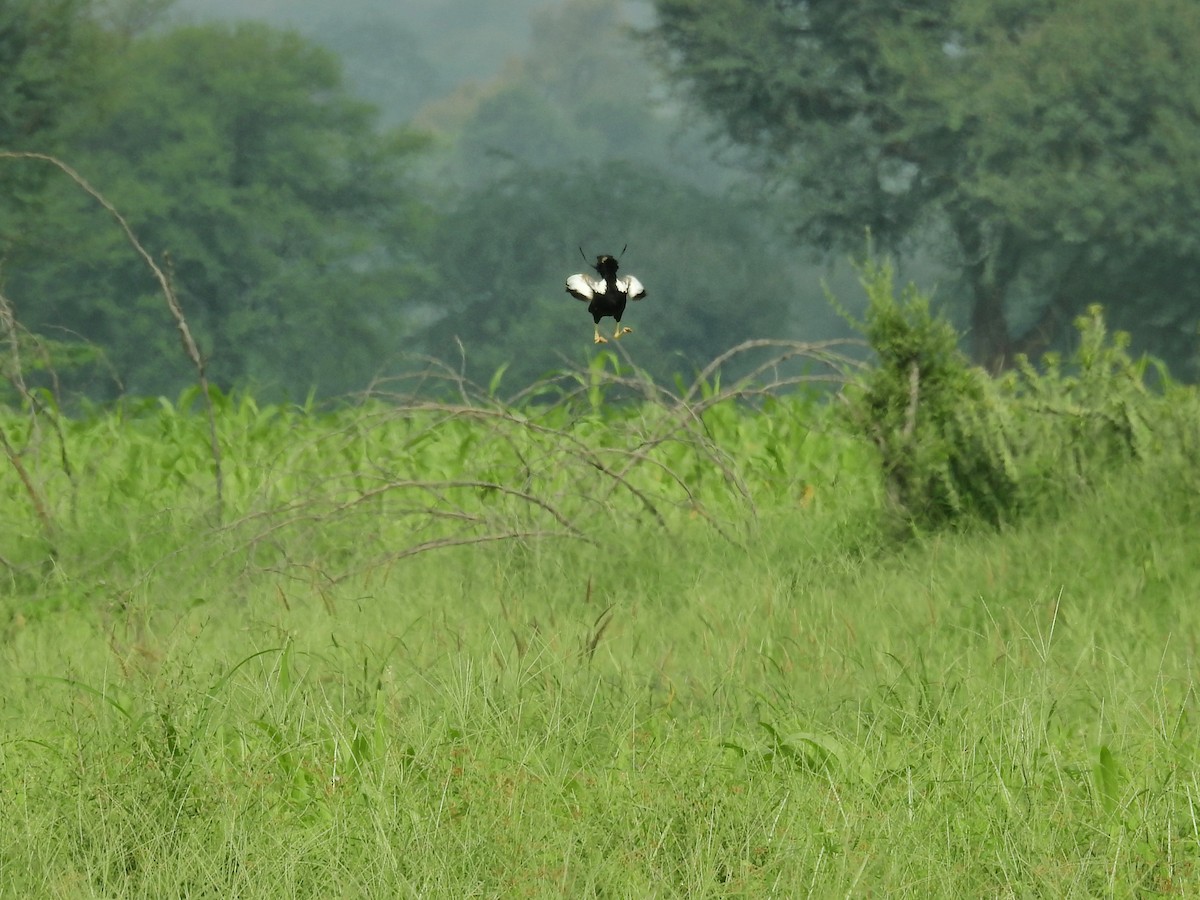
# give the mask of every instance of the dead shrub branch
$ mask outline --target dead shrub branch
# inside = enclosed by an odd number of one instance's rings
[[[0,158],[40,161],[54,166],[97,202],[116,222],[135,251],[143,260],[157,281],[179,333],[183,350],[195,369],[207,412],[214,469],[216,509],[217,520],[221,521],[223,502],[223,479],[220,448],[214,411],[207,377],[205,361],[194,339],[170,279],[138,239],[128,222],[115,206],[73,168],[53,155],[34,152],[0,151]]]

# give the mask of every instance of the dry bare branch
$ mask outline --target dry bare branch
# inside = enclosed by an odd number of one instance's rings
[[[153,258],[140,242],[127,221],[115,206],[74,169],[63,161],[49,154],[20,151],[0,151],[0,158],[33,160],[48,163],[62,172],[112,216],[124,233],[128,241],[153,274],[159,285],[180,335],[183,350],[195,368],[207,411],[214,468],[217,520],[221,521],[223,502],[223,480],[220,449],[213,406],[207,378],[205,361],[192,335],[168,274],[156,264]]]

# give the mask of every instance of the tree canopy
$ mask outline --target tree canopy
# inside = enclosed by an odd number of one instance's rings
[[[177,292],[219,383],[256,383],[274,392],[343,391],[360,387],[399,349],[407,326],[405,298],[421,277],[418,246],[428,217],[407,179],[409,161],[421,142],[409,133],[376,131],[373,109],[345,93],[337,59],[296,35],[248,24],[189,27],[127,39],[111,33],[89,97],[69,109],[57,131],[57,142],[74,167],[122,211],[153,255],[168,254]],[[25,324],[42,330],[66,326],[104,349],[127,390],[172,393],[188,376],[154,281],[92,199],[60,179],[6,236],[6,287]]]
[[[678,107],[665,102],[667,85],[624,20],[621,0],[573,0],[533,16],[529,54],[508,64],[502,73],[485,85],[469,85],[427,110],[422,120],[453,134],[453,158],[447,174],[457,181],[475,186],[495,175],[506,175],[513,166],[556,168],[582,162],[596,164],[615,159],[662,168],[665,176],[711,187],[730,174],[711,162],[700,128],[691,128]]]
[[[810,0],[654,0],[660,18],[652,33],[666,67],[705,109],[719,118],[725,138],[750,150],[757,166],[787,190],[799,239],[819,248],[861,248],[864,230],[896,247],[947,238],[967,303],[976,357],[995,366],[1007,364],[1015,352],[1042,349],[1060,337],[1075,314],[1096,300],[1109,307],[1113,321],[1130,326],[1156,351],[1182,362],[1195,348],[1200,250],[1193,226],[1200,201],[1200,170],[1193,151],[1200,137],[1200,7],[1188,0]]]
[[[631,304],[625,315],[636,331],[624,347],[640,366],[662,378],[690,372],[741,339],[789,333],[799,320],[803,299],[823,307],[818,275],[810,277],[807,297],[796,288],[797,269],[763,223],[762,209],[728,192],[730,177],[710,160],[697,130],[685,131],[682,110],[665,102],[664,84],[623,20],[618,0],[577,0],[534,17],[530,53],[481,90],[463,91],[431,112],[430,119],[456,125],[447,181],[464,185],[464,192],[448,200],[432,246],[431,263],[442,279],[429,305],[435,319],[421,337],[430,355],[454,358],[461,340],[471,376],[484,381],[506,364],[505,385],[520,385],[591,354],[591,321],[583,306],[563,292],[564,277],[586,268],[598,253],[616,254],[629,244],[621,269],[642,279],[651,293],[645,302]]]
[[[36,0],[8,0],[0,9],[0,146],[12,149],[27,149],[29,142],[51,132],[62,112],[82,92],[90,63],[88,23],[85,16],[86,0],[59,0],[53,3]]]
[[[493,83],[458,94],[425,120],[450,126],[435,137],[383,126],[376,108],[350,93],[339,58],[306,37],[259,23],[173,25],[169,0],[20,0],[0,10],[0,55],[13,65],[0,73],[0,149],[55,153],[115,206],[168,275],[216,385],[251,386],[271,398],[342,394],[409,365],[403,357],[424,352],[454,359],[461,339],[472,376],[485,380],[507,365],[506,388],[515,388],[592,352],[587,311],[563,292],[564,276],[584,268],[579,245],[592,257],[630,247],[622,268],[643,278],[652,294],[628,314],[637,332],[626,347],[637,363],[664,379],[690,372],[741,339],[786,334],[803,319],[806,336],[829,336],[831,314],[815,315],[804,305],[824,307],[816,271],[805,271],[767,225],[762,206],[727,192],[730,182],[701,150],[693,116],[669,98],[629,31],[618,0],[573,0],[534,19],[529,57],[513,61]],[[0,287],[22,323],[52,350],[60,385],[100,400],[122,393],[174,395],[194,377],[156,279],[94,197],[41,160],[0,158],[0,177],[19,187],[0,196]],[[395,47],[417,82],[411,102],[430,88],[429,48],[409,40]],[[327,44],[356,43],[376,11],[401,36],[400,20],[376,3],[365,17],[326,30]],[[377,58],[384,45],[372,42],[363,59]]]
[[[655,169],[624,162],[556,169],[523,168],[468,193],[440,224],[434,266],[445,275],[439,294],[439,316],[423,337],[429,353],[448,359],[457,353],[456,342],[462,340],[470,375],[485,382],[501,365],[509,364],[507,379],[520,385],[591,353],[592,320],[583,304],[564,293],[565,276],[583,270],[601,253],[618,254],[629,244],[620,271],[637,276],[647,286],[648,297],[626,309],[626,323],[635,327],[627,348],[639,366],[666,380],[678,372],[690,373],[733,344],[752,337],[779,336],[789,332],[793,297],[792,274],[758,228],[749,212],[733,202],[667,178]]]
[[[94,31],[87,16],[87,0],[13,0],[0,5],[0,150],[53,152],[57,147],[54,136],[62,118],[87,93],[90,70],[95,63]],[[9,241],[20,229],[19,212],[39,193],[48,173],[35,168],[0,165],[0,244]]]

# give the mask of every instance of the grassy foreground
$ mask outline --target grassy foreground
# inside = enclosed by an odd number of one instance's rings
[[[1120,468],[1061,508],[997,530],[953,532],[896,545],[878,530],[880,491],[866,448],[832,428],[827,410],[795,400],[757,412],[715,402],[694,418],[655,406],[621,414],[548,412],[543,419],[475,401],[417,410],[367,406],[337,416],[228,403],[220,412],[224,507],[217,521],[203,415],[168,405],[62,423],[62,441],[13,415],[4,421],[43,511],[11,471],[3,473],[4,556],[0,642],[0,895],[34,897],[1138,896],[1200,893],[1200,739],[1194,671],[1200,628],[1200,473],[1184,459]]]

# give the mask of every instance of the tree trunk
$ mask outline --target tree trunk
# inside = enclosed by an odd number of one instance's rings
[[[973,358],[991,374],[997,374],[1013,363],[1012,339],[1004,312],[1005,288],[995,284],[983,285],[975,283],[971,320],[971,345]]]
[[[955,230],[966,260],[965,270],[972,293],[970,341],[973,359],[994,375],[1013,363],[1013,340],[1005,312],[1005,302],[1009,288],[1019,268],[1019,254],[1015,249],[1016,243],[1008,228],[1002,225],[993,227],[965,215],[956,224]]]
[[[1088,258],[1084,248],[1080,248],[1067,261],[1053,283],[1053,289],[1036,321],[1021,335],[1013,340],[1012,349],[1014,353],[1022,353],[1032,358],[1039,357],[1060,338],[1073,316],[1073,311],[1082,307],[1080,301],[1088,295],[1085,278],[1089,270]]]

